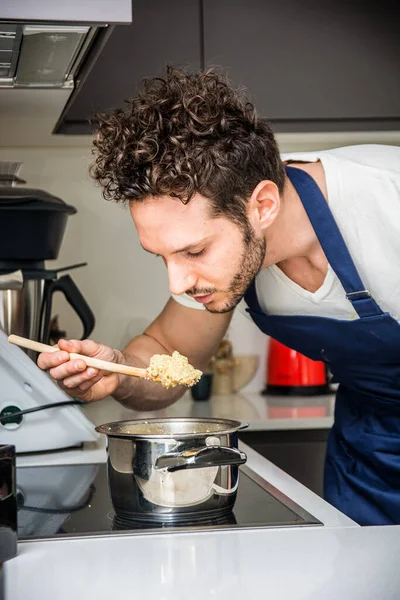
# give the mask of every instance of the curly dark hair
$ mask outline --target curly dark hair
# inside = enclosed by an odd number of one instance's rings
[[[99,124],[94,143],[95,160],[90,169],[91,176],[100,184],[105,199],[119,201],[140,201],[149,196],[168,195],[179,198],[185,205],[197,192],[209,199],[213,216],[226,216],[242,226],[246,223],[246,201],[259,182],[265,179],[273,181],[281,191],[284,185],[285,173],[274,134],[268,124],[257,116],[254,106],[249,102],[243,89],[232,89],[224,74],[212,69],[201,72],[193,72],[168,66],[164,76],[144,80],[142,91],[122,109],[98,116]]]

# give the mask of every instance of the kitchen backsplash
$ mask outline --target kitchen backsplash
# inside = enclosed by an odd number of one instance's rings
[[[159,312],[169,297],[167,274],[162,260],[143,252],[128,210],[104,200],[99,190],[89,178],[90,149],[80,148],[0,148],[0,160],[24,162],[20,174],[26,181],[26,187],[43,189],[61,198],[78,209],[78,213],[69,218],[65,235],[58,260],[49,262],[46,266],[57,268],[83,261],[87,262],[89,266],[73,271],[73,277],[96,315],[96,326],[91,338],[120,349],[144,329]],[[265,336],[259,332],[255,326],[242,315],[236,315],[229,333],[236,354],[256,354],[265,352]],[[53,312],[59,314],[59,326],[72,338],[80,337],[81,328],[76,316],[60,294],[56,294]],[[263,374],[260,368],[250,385],[251,389],[258,390],[262,388]]]
[[[0,147],[0,161],[16,161],[24,163],[19,175],[27,182],[26,187],[38,188],[54,194],[78,209],[78,213],[70,217],[58,260],[47,264],[48,267],[62,267],[86,260],[89,266],[73,271],[73,277],[96,315],[96,326],[91,338],[120,349],[127,344],[132,337],[140,333],[160,311],[169,297],[167,274],[165,267],[160,259],[143,252],[128,210],[104,200],[99,190],[89,178],[88,169],[91,158],[90,138],[85,146],[73,147]],[[260,365],[255,376],[245,389],[257,391],[263,390],[267,339],[250,320],[237,312],[229,329],[229,338],[233,345],[234,354],[260,354]],[[400,143],[398,133],[393,131],[393,140],[387,138],[389,132],[384,132],[380,141],[379,132],[366,133],[361,132],[354,134],[329,134],[329,139],[322,134],[297,135],[283,134],[278,138],[282,152],[308,150],[358,143]],[[76,317],[62,297],[55,297],[54,312],[59,314],[59,326],[71,337],[80,337],[81,329]]]

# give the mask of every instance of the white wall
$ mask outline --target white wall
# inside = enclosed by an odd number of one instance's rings
[[[84,261],[88,262],[88,266],[70,272],[96,316],[96,326],[91,338],[120,349],[144,329],[160,311],[169,298],[167,272],[161,260],[142,251],[128,210],[103,199],[99,190],[87,175],[90,162],[90,148],[53,148],[0,148],[0,160],[24,162],[20,174],[27,182],[26,186],[46,190],[78,208],[78,213],[69,217],[66,232],[58,260],[47,262],[47,268],[57,268]],[[236,315],[230,334],[237,354],[252,354],[265,350],[265,337],[254,325],[241,315]],[[57,293],[53,312],[60,315],[60,328],[66,330],[69,337],[81,337],[81,326],[78,319],[61,295]],[[259,381],[253,384],[257,390],[262,387],[262,373]]]
[[[141,333],[162,308],[169,296],[166,270],[161,260],[142,251],[128,210],[104,201],[99,190],[88,177],[88,166],[90,162],[90,139],[83,146],[75,147],[0,147],[0,160],[24,162],[20,174],[27,182],[27,186],[46,190],[78,208],[78,213],[69,218],[67,229],[58,260],[47,262],[47,268],[55,268],[83,261],[88,262],[88,266],[70,273],[95,313],[96,327],[91,337],[102,343],[121,348],[134,336]],[[329,138],[323,134],[295,136],[291,135],[279,136],[281,151],[316,149],[358,143],[379,142],[400,144],[399,134],[388,132],[380,135],[377,131],[373,134],[329,134]],[[256,376],[247,388],[258,391],[263,388],[267,338],[244,316],[237,314],[234,318],[229,333],[236,354],[260,354],[260,367]],[[55,303],[55,312],[60,315],[60,326],[67,331],[68,337],[78,337],[81,333],[80,323],[65,302],[59,297]]]
[[[102,200],[100,192],[89,178],[87,171],[90,160],[90,150],[83,148],[14,148],[0,150],[0,160],[18,160],[24,163],[20,174],[27,182],[26,186],[40,188],[58,196],[78,209],[78,213],[69,217],[66,233],[58,260],[48,261],[47,267],[55,268],[83,261],[89,262],[87,267],[70,272],[95,313],[97,322],[93,338],[113,346],[121,347],[142,329],[162,307],[168,297],[167,277],[162,263],[141,250],[131,218],[128,210]],[[79,336],[81,328],[70,312],[62,310],[60,325],[66,328],[69,336]]]

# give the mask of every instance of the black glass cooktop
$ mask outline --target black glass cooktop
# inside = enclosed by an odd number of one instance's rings
[[[118,520],[113,509],[108,489],[107,468],[105,464],[33,467],[21,467],[17,469],[18,533],[20,539],[36,539],[101,535],[128,533],[158,532],[176,530],[191,530],[267,527],[287,527],[311,525],[322,525],[322,523],[245,466],[240,468],[240,479],[236,502],[230,515],[214,519],[185,523],[153,523],[133,522],[125,523]]]

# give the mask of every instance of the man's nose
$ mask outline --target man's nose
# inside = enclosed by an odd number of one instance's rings
[[[170,292],[175,295],[180,295],[191,289],[195,286],[196,280],[196,276],[194,272],[189,268],[185,267],[181,265],[169,264],[168,269],[169,284]]]

